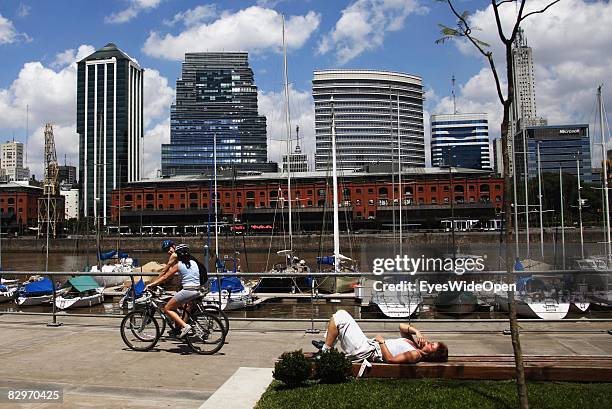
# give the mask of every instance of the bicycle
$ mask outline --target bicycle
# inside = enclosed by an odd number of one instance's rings
[[[140,304],[139,308],[128,313],[121,321],[120,331],[123,342],[132,350],[141,351],[148,351],[155,347],[163,334],[156,313],[161,318],[164,330],[167,323],[173,331],[179,331],[173,320],[165,314],[163,308],[169,296],[161,290],[149,292],[150,297],[145,297],[145,301]],[[190,313],[187,304],[181,313],[184,321],[192,326],[192,330],[185,337],[186,342],[193,351],[199,354],[209,355],[218,352],[225,344],[226,330],[220,319],[212,313],[205,310],[195,310]]]
[[[217,316],[221,322],[226,336],[228,334],[230,325],[228,316],[225,313],[219,306],[218,301],[214,301],[206,300],[204,298],[208,292],[205,290],[201,290],[199,295],[193,300],[189,303],[189,307],[194,310],[198,312],[207,312]],[[164,334],[166,329],[166,324],[165,320],[161,320],[161,333]]]

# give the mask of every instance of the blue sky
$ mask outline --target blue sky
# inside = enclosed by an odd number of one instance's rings
[[[273,1],[111,0],[101,1],[53,0],[1,0],[0,6],[0,138],[25,140],[25,105],[30,105],[30,133],[28,149],[33,170],[40,175],[39,160],[42,156],[42,128],[47,120],[56,124],[59,158],[66,154],[74,164],[78,157],[78,140],[74,129],[76,80],[71,62],[112,41],[147,69],[145,97],[146,136],[150,143],[145,154],[148,176],[159,166],[159,145],[169,139],[168,118],[176,80],[180,73],[180,57],[185,51],[228,50],[242,49],[250,52],[250,59],[260,91],[260,111],[268,116],[270,159],[279,159],[281,130],[282,57],[280,53],[280,14],[286,15],[289,50],[289,74],[292,85],[292,110],[295,122],[300,124],[307,148],[313,148],[313,115],[310,91],[313,70],[319,68],[367,68],[400,71],[422,76],[427,93],[426,114],[448,112],[452,105],[449,98],[451,74],[456,76],[459,109],[464,112],[489,112],[493,136],[497,133],[500,108],[494,92],[492,78],[482,59],[462,43],[433,44],[439,36],[438,23],[454,24],[446,4],[427,0],[347,0]],[[546,14],[528,21],[524,26],[535,56],[538,112],[554,123],[592,122],[595,86],[609,79],[610,54],[612,11],[608,2],[564,0]],[[481,37],[491,43],[495,55],[501,55],[487,1],[457,0],[458,8],[474,11],[473,23],[483,30]],[[528,0],[528,7],[535,9],[545,4],[545,0]],[[514,4],[508,4],[508,19],[514,9]],[[577,56],[571,45],[581,48]],[[564,25],[574,29],[560,31]]]

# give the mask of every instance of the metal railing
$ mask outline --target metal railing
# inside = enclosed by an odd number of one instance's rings
[[[277,298],[287,298],[302,299],[309,304],[311,311],[309,318],[281,317],[244,317],[230,316],[231,321],[274,322],[288,322],[309,323],[311,327],[307,331],[316,332],[315,323],[323,323],[328,321],[328,317],[321,318],[315,313],[316,307],[323,301],[331,301],[357,299],[356,295],[344,294],[319,294],[314,286],[297,293],[266,293],[270,300]],[[260,278],[306,278],[353,277],[362,279],[371,278],[380,280],[384,278],[401,276],[413,280],[418,277],[428,276],[442,276],[437,272],[420,273],[417,277],[406,273],[387,273],[383,275],[372,273],[360,273],[344,272],[333,274],[326,272],[296,273],[225,273],[208,273],[209,279],[218,279],[222,277]],[[44,272],[3,271],[1,276],[26,276],[39,275],[51,278],[60,277],[83,276],[130,277],[132,288],[135,287],[134,277],[157,277],[160,273],[152,272],[115,272],[111,273],[66,271]],[[62,325],[56,320],[60,317],[113,318],[123,318],[122,314],[61,313],[57,311],[55,286],[54,282],[52,300],[52,312],[14,311],[0,311],[0,315],[4,314],[44,316],[51,316],[53,321],[47,325],[53,326]],[[416,318],[406,317],[406,320],[428,323],[444,323],[469,324],[486,322],[491,323],[508,323],[508,318]],[[546,271],[512,272],[510,276],[536,275],[540,276],[597,275],[608,276],[612,275],[612,270],[601,271],[597,270],[586,271],[566,270],[550,270]],[[612,317],[607,316],[602,318],[585,317],[544,320],[536,318],[520,318],[519,322],[612,322]],[[486,271],[482,272],[466,272],[461,276],[446,272],[443,277],[451,277],[459,279],[463,276],[483,275],[488,276],[508,276],[507,271]],[[398,318],[358,318],[357,322],[372,323],[398,323]],[[568,332],[585,332],[585,330],[576,329]],[[134,306],[136,299],[132,290],[132,301]],[[587,332],[603,332],[599,330],[587,330]],[[483,332],[489,332],[492,330],[472,330]],[[538,330],[529,330],[524,332],[538,332]],[[364,307],[355,303],[354,307]],[[266,300],[267,306],[272,303]],[[288,305],[282,302],[278,305]]]

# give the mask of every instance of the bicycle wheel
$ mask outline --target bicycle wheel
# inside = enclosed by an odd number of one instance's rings
[[[147,351],[153,348],[157,343],[161,335],[159,325],[154,316],[150,315],[149,311],[143,310],[137,310],[129,313],[122,319],[120,331],[123,342],[131,349],[138,351]]]
[[[208,312],[198,312],[190,318],[189,323],[192,327],[190,333],[186,336],[186,340],[192,350],[199,354],[209,355],[218,352],[224,345],[226,334],[223,325],[217,316]]]
[[[218,317],[222,324],[223,324],[225,334],[226,336],[229,331],[230,325],[228,316],[217,306],[215,305],[205,305],[205,304],[200,307],[202,307],[201,311],[207,312],[212,314]]]

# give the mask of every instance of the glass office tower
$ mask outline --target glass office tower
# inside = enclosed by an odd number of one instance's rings
[[[462,114],[445,114],[431,115],[431,154],[432,166],[437,167],[448,166],[450,161],[450,166],[477,169],[491,169],[491,145],[489,140],[487,113]]]
[[[247,171],[277,171],[276,163],[267,163],[266,117],[258,114],[257,88],[254,82],[253,72],[248,62],[248,52],[208,52],[204,53],[186,53],[182,68],[182,77],[177,80],[175,104],[171,108],[171,128],[170,143],[162,145],[162,176],[204,174],[213,167],[214,141],[216,135],[218,167],[230,167]]]
[[[77,85],[77,132],[79,136],[79,180],[81,184],[81,205],[80,212],[83,217],[100,217],[101,224],[105,224],[110,217],[111,205],[111,191],[122,187],[123,183],[141,180],[141,156],[143,132],[143,69],[113,43],[110,43],[78,62]]]

